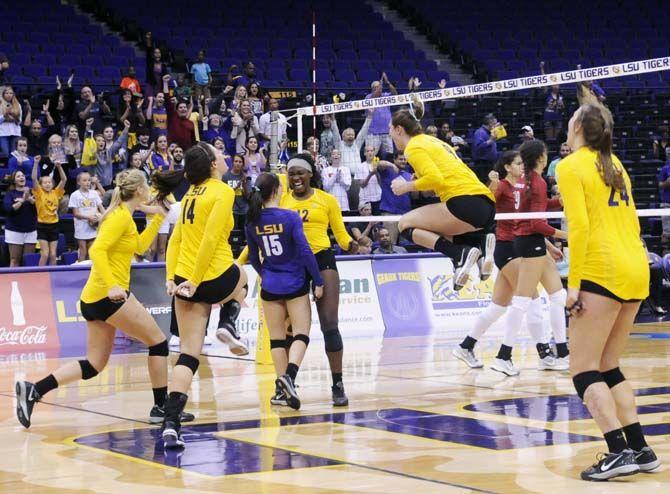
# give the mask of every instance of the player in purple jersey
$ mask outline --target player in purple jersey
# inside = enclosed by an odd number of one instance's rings
[[[301,218],[296,212],[278,207],[282,192],[280,181],[276,175],[263,172],[256,180],[250,200],[246,230],[250,262],[261,278],[261,296],[263,311],[270,332],[271,352],[278,379],[275,384],[285,392],[288,405],[296,410],[300,408],[300,400],[295,389],[294,382],[308,345],[311,322],[311,308],[309,299],[310,279],[314,285],[314,297],[319,300],[323,293],[323,282],[316,259],[305,237]],[[289,316],[293,329],[293,338],[290,348],[286,349],[286,337],[285,320]]]

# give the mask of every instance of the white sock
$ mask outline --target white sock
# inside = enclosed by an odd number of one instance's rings
[[[475,321],[473,329],[469,334],[469,336],[478,341],[483,335],[505,312],[507,308],[491,302],[480,314]]]
[[[567,297],[567,293],[565,289],[562,289],[549,295],[549,299],[550,307],[549,306],[550,324],[556,344],[557,343],[563,343],[567,342],[566,333],[565,306]]]
[[[540,297],[533,299],[528,309],[526,317],[528,329],[535,343],[540,343],[544,344],[548,343],[544,329],[542,309],[542,302]]]
[[[520,327],[524,316],[528,311],[528,309],[532,301],[532,297],[513,296],[511,307],[508,307],[507,314],[505,320],[505,334],[503,340],[503,344],[510,347],[513,347],[516,341],[519,328]]]

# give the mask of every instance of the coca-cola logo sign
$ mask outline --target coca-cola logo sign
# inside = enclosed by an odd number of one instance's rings
[[[11,345],[44,345],[47,341],[47,326],[26,326],[21,329],[12,329],[4,327],[0,327],[0,346]]]

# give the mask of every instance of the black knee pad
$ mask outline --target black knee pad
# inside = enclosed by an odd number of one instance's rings
[[[586,371],[573,376],[573,383],[579,397],[583,400],[584,395],[588,387],[595,383],[604,382],[602,374],[598,371]]]
[[[81,368],[82,374],[82,379],[87,380],[92,378],[98,375],[99,371],[95,369],[89,361],[90,360],[78,360],[79,364]]]
[[[152,346],[148,347],[149,352],[149,356],[156,356],[167,357],[169,354],[169,348],[167,339],[162,341],[162,342]]]
[[[622,373],[619,367],[615,368],[601,373],[604,381],[610,389],[614,387],[624,381],[625,381],[625,377]]]
[[[198,358],[192,356],[181,352],[176,362],[176,366],[182,365],[190,369],[194,374],[196,373],[200,363]]]
[[[285,339],[271,339],[270,341],[270,345],[271,349],[284,348],[288,347],[286,346],[287,340]]]
[[[409,242],[414,243],[413,238],[413,234],[414,228],[408,227],[410,228],[407,228],[401,232],[400,233],[401,236],[409,241]]]
[[[327,352],[337,352],[343,350],[343,344],[340,332],[338,328],[327,330],[323,332],[325,344],[325,348]]]
[[[294,340],[295,339],[293,334],[292,333],[288,333],[285,340],[285,346],[287,349],[290,348]]]
[[[307,347],[309,344],[310,340],[309,336],[308,336],[304,334],[298,334],[293,337],[293,341],[302,341]]]

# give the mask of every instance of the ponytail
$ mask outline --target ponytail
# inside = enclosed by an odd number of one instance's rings
[[[257,225],[260,220],[262,211],[264,204],[272,198],[277,192],[280,186],[279,178],[275,175],[270,173],[263,173],[258,176],[255,183],[252,187],[252,192],[249,201],[249,207],[247,215],[247,224]]]
[[[155,199],[159,203],[164,201],[166,197],[176,190],[185,179],[184,170],[180,169],[181,170],[174,170],[156,171],[152,174],[151,179],[152,186],[156,189],[158,193]]]
[[[402,127],[405,132],[410,136],[414,136],[423,133],[423,130],[420,121],[423,117],[425,112],[425,106],[423,102],[415,92],[411,96],[411,101],[408,109],[402,109],[395,112],[392,117],[392,125]]]
[[[524,177],[526,184],[526,189],[529,189],[533,172],[540,157],[546,153],[546,146],[544,142],[540,140],[535,139],[533,140],[524,142],[519,148],[518,150],[524,165]]]
[[[110,204],[100,220],[100,224],[115,210],[124,202],[131,200],[136,194],[141,187],[148,187],[145,175],[140,170],[132,168],[124,170],[118,173],[115,178],[116,183]]]
[[[108,207],[103,214],[99,222],[101,225],[106,218],[115,210],[122,204],[121,189],[118,185],[114,187],[112,197],[110,203]]]

